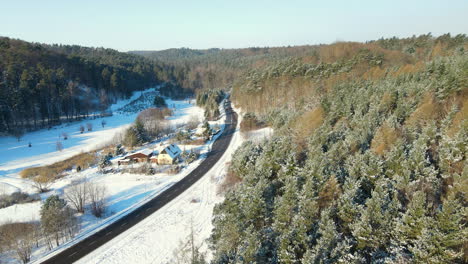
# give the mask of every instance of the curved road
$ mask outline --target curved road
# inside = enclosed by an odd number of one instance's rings
[[[71,263],[76,261],[138,223],[142,220],[161,208],[186,190],[209,171],[214,166],[224,153],[229,145],[236,128],[237,122],[237,115],[232,110],[230,105],[226,107],[226,125],[222,134],[214,143],[211,151],[203,162],[189,174],[181,180],[142,206],[96,233],[42,262],[43,264],[60,263]]]

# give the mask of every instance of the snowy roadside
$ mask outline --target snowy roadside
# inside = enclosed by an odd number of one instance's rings
[[[227,165],[230,161],[235,150],[246,140],[255,140],[270,135],[271,130],[261,131],[254,131],[249,139],[241,135],[239,129],[242,116],[239,114],[237,127],[229,147],[221,158],[210,171],[186,191],[168,204],[138,224],[78,261],[77,263],[104,263],[108,264],[123,263],[173,263],[174,252],[180,249],[181,242],[186,242],[193,228],[196,244],[201,245],[200,250],[206,254],[207,260],[212,258],[206,241],[210,236],[213,227],[211,223],[214,206],[223,200],[223,196],[217,194],[219,186],[222,182],[227,172]],[[238,114],[241,109],[234,109]]]
[[[153,176],[118,173],[103,175],[99,175],[96,168],[86,170],[83,176],[94,182],[101,182],[105,181],[104,185],[113,189],[113,196],[116,201],[109,201],[108,210],[116,213],[104,219],[97,219],[91,216],[87,215],[83,219],[82,228],[79,234],[72,240],[67,242],[59,247],[55,248],[51,251],[45,251],[44,248],[35,251],[33,257],[34,261],[31,263],[38,263],[61,252],[67,248],[73,245],[104,228],[133,211],[147,202],[157,196],[190,173],[206,158],[206,155],[211,148],[215,141],[222,133],[218,133],[209,141],[200,147],[201,155],[199,159],[192,163],[186,168],[176,175],[158,176]],[[210,121],[210,125],[218,125],[224,131],[226,116],[224,109],[220,109],[221,115],[217,121]],[[119,191],[115,191],[119,186],[112,186],[116,184],[116,178],[124,178],[123,182],[124,188],[120,188]],[[181,114],[175,116],[173,120],[180,120],[180,118],[186,118],[187,114]],[[138,182],[136,186],[132,186],[132,182]],[[123,206],[119,204],[124,199]],[[88,222],[86,218],[91,218]],[[142,183],[140,181],[147,181]]]

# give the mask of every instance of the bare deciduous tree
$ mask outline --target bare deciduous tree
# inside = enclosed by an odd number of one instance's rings
[[[193,264],[203,264],[207,263],[205,259],[205,255],[200,252],[201,245],[198,245],[195,240],[196,240],[193,225],[193,220],[191,220],[191,230],[190,234],[187,238],[187,242],[180,241],[179,247],[175,249],[173,255],[173,259],[174,263],[180,264],[184,264],[188,263]]]
[[[49,177],[41,175],[37,175],[39,176],[36,176],[32,179],[33,185],[38,191],[38,192],[42,193],[48,191],[52,183],[52,179]]]
[[[94,216],[98,217],[102,217],[105,211],[106,207],[106,203],[105,198],[107,191],[105,187],[105,186],[100,185],[93,183],[89,183],[88,186],[88,193],[91,207],[91,211]]]
[[[58,141],[56,143],[56,150],[58,151],[62,151],[63,150],[63,146],[62,142]]]
[[[15,129],[13,132],[13,134],[17,140],[19,142],[21,138],[22,138],[24,134],[24,130],[17,128],[19,129]]]
[[[193,115],[192,115],[187,123],[187,129],[192,130],[197,128],[200,122],[199,118],[197,116]]]
[[[86,203],[88,199],[88,185],[86,180],[83,180],[79,181],[75,181],[71,183],[70,187],[66,188],[64,194],[65,192],[65,197],[70,204],[72,205],[75,210],[81,213],[84,213],[84,208]]]
[[[38,223],[8,223],[0,226],[0,231],[1,243],[6,250],[10,250],[14,252],[17,259],[23,263],[26,263],[30,261],[32,250],[36,242],[36,238],[35,236],[39,227]]]
[[[169,125],[166,119],[165,121],[165,116],[168,116],[172,114],[170,110],[166,108],[162,109],[156,108],[148,108],[139,113],[137,119],[143,126],[146,132],[152,137],[160,137],[168,133],[168,129]]]

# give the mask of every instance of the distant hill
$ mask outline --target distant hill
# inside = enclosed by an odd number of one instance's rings
[[[300,56],[309,55],[313,53],[317,46],[299,46],[295,47],[254,47],[242,49],[214,49],[198,50],[185,48],[164,50],[160,51],[132,51],[129,53],[141,55],[158,63],[162,63],[171,69],[170,74],[174,77],[174,81],[181,87],[198,89],[201,88],[207,88],[211,89],[216,88],[228,89],[239,76],[251,69],[259,67],[271,61],[288,58],[296,58]]]

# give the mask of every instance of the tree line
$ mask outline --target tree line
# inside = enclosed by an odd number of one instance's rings
[[[159,84],[170,82],[163,89],[165,94],[176,95],[186,91],[182,90],[177,86],[171,84],[174,77],[167,73],[170,68],[133,54],[123,53],[110,49],[63,45],[48,45],[28,42],[4,37],[0,37],[0,132],[7,132],[13,134],[17,134],[23,131],[47,127],[66,121],[76,120],[88,116],[92,113],[105,111],[109,105],[118,99],[130,96],[133,91],[140,90]]]

